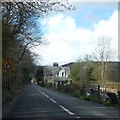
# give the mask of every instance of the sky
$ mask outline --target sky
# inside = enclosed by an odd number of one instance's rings
[[[116,50],[116,54],[118,52],[118,4],[115,0],[115,2],[78,2],[78,0],[73,0],[72,3],[74,5],[78,8],[77,9],[73,11],[68,11],[61,13],[51,14],[46,17],[43,19],[38,21],[38,24],[42,24],[44,33],[44,35],[49,43],[45,46],[37,46],[33,51],[41,57],[37,57],[36,62],[39,66],[39,64],[44,65],[52,65],[54,61],[55,62],[58,62],[60,65],[68,63],[77,61],[78,59],[82,59],[88,54],[92,55],[96,47],[97,42],[99,37],[101,36],[105,36],[107,38],[111,40],[111,49]],[[117,60],[117,54],[114,57],[115,60]]]

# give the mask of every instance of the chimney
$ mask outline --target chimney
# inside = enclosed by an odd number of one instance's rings
[[[59,67],[58,62],[54,62],[53,65],[54,67],[58,67],[58,65]]]

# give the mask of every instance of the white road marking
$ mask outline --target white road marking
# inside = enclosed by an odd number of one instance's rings
[[[65,111],[70,115],[76,115],[74,113],[68,110],[68,109],[61,105],[58,106],[63,109]],[[35,89],[37,90],[41,93],[52,101],[52,102],[57,103],[57,102],[44,93],[38,89],[36,87]]]
[[[48,97],[50,96],[46,96],[46,94],[38,89],[36,87],[35,89],[37,90],[41,93],[47,97]]]
[[[49,98],[51,98],[49,96],[45,94],[46,97]]]
[[[76,118],[80,118],[78,115]]]
[[[43,94],[43,92],[36,88],[35,89],[37,90],[41,93]]]
[[[52,102],[57,103],[56,101],[51,98],[50,99]]]
[[[59,105],[59,107],[60,107],[69,114],[72,115],[73,115],[75,114],[64,107],[65,106]]]

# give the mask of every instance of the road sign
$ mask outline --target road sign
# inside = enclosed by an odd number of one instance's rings
[[[3,60],[2,69],[12,69],[10,60]]]

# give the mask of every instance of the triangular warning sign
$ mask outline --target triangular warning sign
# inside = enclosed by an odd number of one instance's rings
[[[2,68],[5,69],[11,69],[11,67],[10,63],[6,60],[3,64]]]

